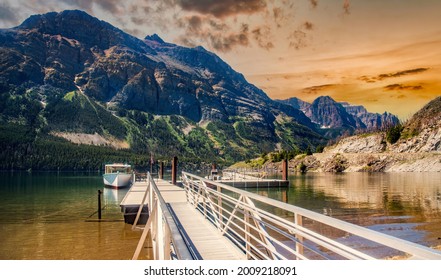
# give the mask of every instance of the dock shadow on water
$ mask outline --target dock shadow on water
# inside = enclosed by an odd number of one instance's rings
[[[0,233],[2,237],[0,252],[0,259],[7,260],[23,260],[27,259],[44,260],[62,260],[66,259],[81,260],[120,260],[131,259],[141,233],[131,230],[131,226],[124,223],[119,206],[120,201],[125,194],[126,190],[113,190],[104,188],[101,175],[97,173],[77,173],[1,172],[0,194],[2,201],[0,208]],[[102,220],[98,223],[97,208],[97,190],[103,190],[102,205]]]

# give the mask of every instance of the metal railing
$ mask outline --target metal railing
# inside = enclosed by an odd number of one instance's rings
[[[178,227],[176,221],[174,214],[170,211],[169,206],[162,197],[150,173],[148,173],[146,182],[147,187],[132,227],[133,230],[142,230],[142,234],[132,259],[134,260],[138,259],[142,249],[145,245],[148,234],[150,233],[152,245],[153,259],[158,260],[168,260],[172,259],[185,260],[190,260],[194,259],[191,249],[186,240],[184,240],[185,236]],[[148,219],[144,227],[137,226],[143,207],[147,204],[148,206]]]
[[[441,252],[430,248],[365,228],[308,210],[255,194],[197,176],[186,172],[182,172],[182,182],[185,189],[188,201],[225,236],[238,246],[246,255],[248,259],[373,259],[377,258],[365,253],[379,248],[390,251],[391,256],[403,256],[407,258],[428,259],[441,259]]]

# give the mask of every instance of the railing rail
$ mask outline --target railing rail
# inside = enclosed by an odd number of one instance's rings
[[[172,214],[160,193],[155,182],[149,172],[146,180],[147,187],[145,192],[134,222],[132,228],[142,230],[142,234],[132,259],[134,260],[138,259],[147,238],[149,232],[150,234],[152,243],[153,259],[158,260],[168,260],[172,259],[185,260],[189,260],[193,259],[193,255],[188,248],[188,246],[183,238],[179,229],[176,224]],[[148,206],[148,219],[144,227],[137,226],[143,207],[147,204]]]
[[[186,172],[182,172],[182,182],[186,192],[187,200],[211,222],[216,226],[220,233],[231,239],[246,254],[248,259],[376,259],[358,248],[386,248],[397,255],[405,255],[410,258],[427,259],[441,259],[441,253],[436,250],[362,227],[305,209],[268,198],[200,177]]]

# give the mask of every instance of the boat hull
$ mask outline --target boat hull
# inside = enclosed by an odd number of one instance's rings
[[[117,188],[115,189],[121,188],[125,188],[130,186],[132,182],[133,176],[133,174],[127,173],[109,173],[103,175],[103,179],[104,183],[105,186],[111,188]]]

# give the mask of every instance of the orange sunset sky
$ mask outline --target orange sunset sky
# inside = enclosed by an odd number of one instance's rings
[[[339,101],[345,101],[366,106],[368,110],[381,113],[387,111],[396,114],[404,120],[408,118],[425,104],[441,93],[441,1],[435,0],[408,1],[404,0],[301,0],[295,1],[273,0],[224,1],[202,0],[130,0],[126,1],[108,0],[3,0],[0,4],[0,27],[6,28],[18,25],[30,15],[68,9],[81,9],[139,38],[156,33],[166,41],[191,47],[200,45],[218,55],[239,72],[243,73],[247,80],[261,88],[273,99],[283,99],[296,96],[305,101],[313,101],[317,96],[328,95]]]

